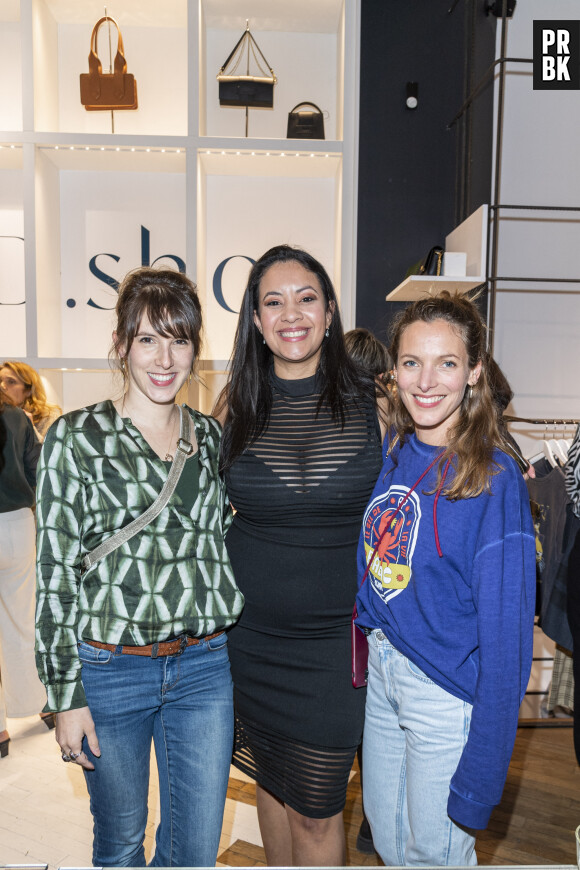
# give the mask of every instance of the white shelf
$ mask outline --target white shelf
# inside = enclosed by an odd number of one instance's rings
[[[414,301],[426,295],[436,295],[444,291],[465,293],[486,282],[485,276],[471,277],[456,277],[415,275],[407,278],[386,296],[386,300],[399,302]]]
[[[386,296],[386,300],[401,302],[414,301],[427,294],[434,295],[444,291],[465,293],[485,283],[486,279],[484,275],[487,258],[487,228],[488,206],[483,204],[446,237],[444,249],[448,252],[463,252],[466,256],[466,276],[436,276],[414,275],[408,277]]]

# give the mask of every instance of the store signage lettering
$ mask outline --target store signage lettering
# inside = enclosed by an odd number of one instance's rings
[[[233,255],[221,261],[214,273],[212,285],[214,296],[219,305],[227,311],[234,314],[238,313],[237,311],[229,306],[226,301],[224,295],[222,283],[223,273],[225,268],[230,261],[239,257],[248,261],[252,266],[255,264],[255,260],[245,255]]]
[[[580,90],[580,20],[560,20],[558,21],[533,21],[533,89]]]
[[[182,258],[174,254],[162,254],[151,262],[150,241],[150,231],[145,227],[141,225],[141,266],[148,267],[153,266],[161,260],[172,260],[180,272],[186,273],[186,264]],[[89,271],[98,280],[118,292],[120,282],[106,272],[100,263],[99,258],[107,257],[118,263],[121,257],[112,253],[100,253],[93,256],[89,262]],[[112,310],[115,306],[104,306],[97,303],[90,297],[87,304],[91,307],[101,310]],[[66,305],[71,308],[76,307],[76,300],[68,299]]]
[[[103,262],[103,258],[108,258],[116,263],[120,263],[121,257],[115,253],[101,252],[93,256],[89,261],[89,271],[98,281],[117,292],[121,283],[104,269],[110,267]],[[248,256],[239,254],[227,257],[219,263],[213,275],[212,286],[214,296],[219,305],[226,311],[235,314],[239,313],[226,302],[222,283],[224,271],[229,262],[237,258],[246,259],[252,266],[256,261]],[[153,266],[161,260],[172,260],[180,272],[186,273],[186,264],[182,258],[174,254],[164,254],[151,261],[150,232],[145,226],[141,226],[141,265],[145,267]],[[108,306],[100,305],[92,297],[87,302],[88,306],[101,310],[112,310],[115,306]],[[77,304],[75,299],[69,298],[66,303],[69,308],[74,308]]]

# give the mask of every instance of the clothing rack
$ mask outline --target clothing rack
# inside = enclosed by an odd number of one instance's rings
[[[549,426],[567,426],[580,424],[580,420],[571,418],[562,419],[546,418],[541,419],[533,418],[528,418],[510,415],[503,415],[503,420],[507,423],[524,423],[532,425]],[[573,717],[555,717],[553,718],[520,718],[518,722],[518,727],[525,727],[529,728],[534,727],[573,727]],[[549,690],[526,690],[526,696],[533,695],[547,695]],[[533,662],[542,661],[553,661],[553,657],[542,657],[533,657]]]
[[[521,422],[536,425],[556,426],[571,425],[580,425],[580,420],[571,418],[561,419],[549,419],[545,418],[539,419],[526,418],[508,415],[503,415],[503,420],[506,422]]]

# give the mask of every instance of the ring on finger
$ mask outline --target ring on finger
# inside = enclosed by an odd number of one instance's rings
[[[69,754],[69,758],[74,761],[78,758],[80,757],[81,753],[75,753],[71,751]]]
[[[69,754],[63,752],[61,755],[62,760],[65,762],[69,762],[72,760],[70,755],[67,755]]]

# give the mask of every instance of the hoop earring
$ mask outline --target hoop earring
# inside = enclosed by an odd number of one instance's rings
[[[125,358],[120,357],[120,366],[122,374],[125,375],[126,371],[126,365]]]
[[[469,390],[468,397],[470,401],[473,397],[473,387],[471,386],[470,385]]]

